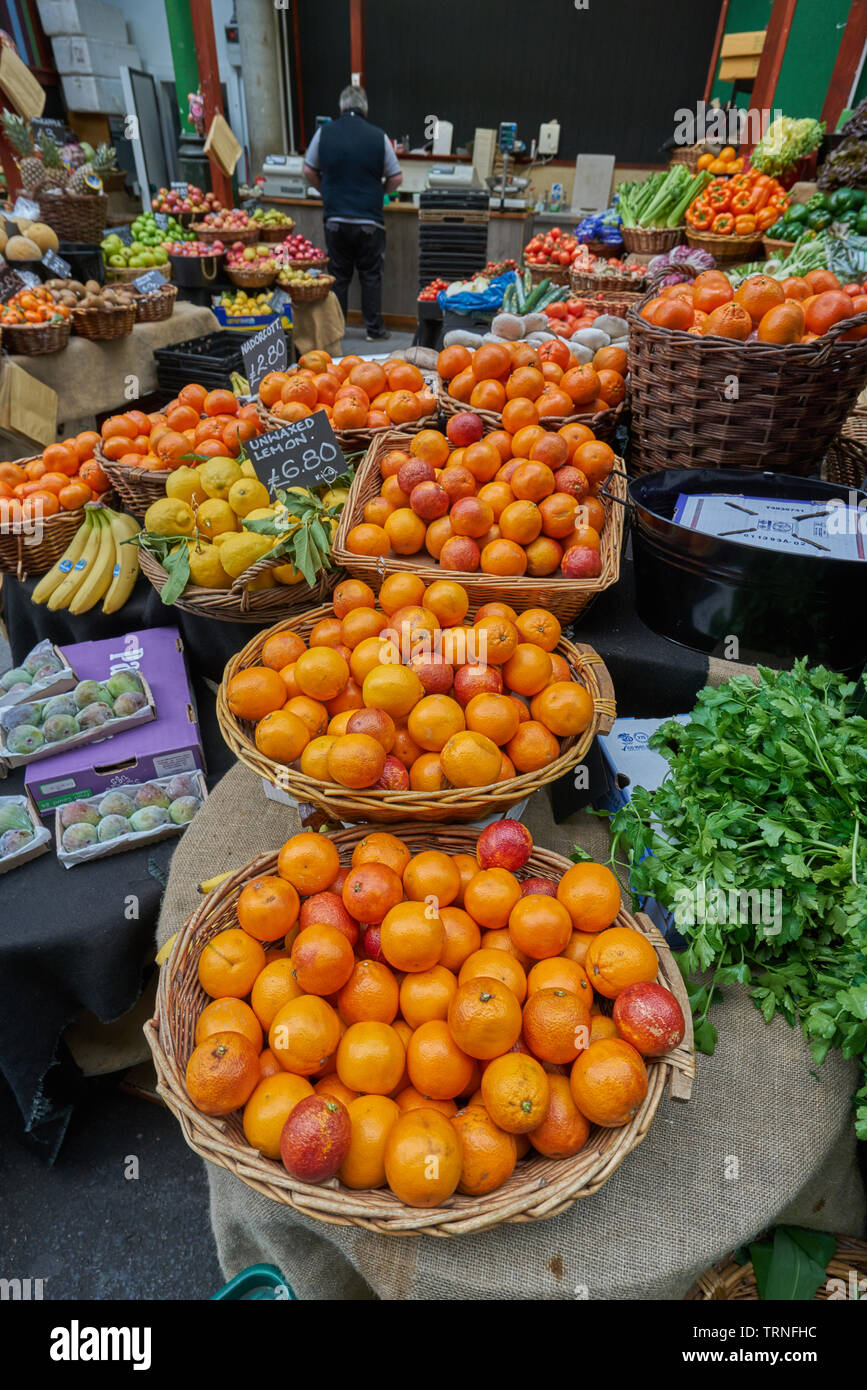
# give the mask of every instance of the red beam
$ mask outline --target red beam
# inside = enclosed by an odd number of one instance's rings
[[[847,107],[858,70],[867,37],[867,0],[853,0],[838,52],[821,116],[829,133],[835,130],[842,111]]]
[[[294,81],[298,120],[298,146],[303,152],[306,148],[306,141],[301,53],[299,19],[300,3],[296,3],[292,7],[293,39],[294,51]]]
[[[195,46],[200,77],[205,117],[205,126],[208,130],[215,114],[223,114],[222,98],[211,4],[211,0],[189,0]],[[225,207],[233,206],[232,181],[223,171],[214,158],[209,157],[213,190]]]
[[[710,101],[719,59],[720,50],[725,31],[729,8],[731,0],[722,0],[713,49],[704,91],[704,100],[706,104]]]
[[[364,0],[350,0],[350,70],[353,74],[358,73],[361,87],[365,86],[365,54],[364,31]]]
[[[761,57],[750,100],[750,108],[761,111],[766,109],[770,111],[783,62],[787,43],[796,10],[797,0],[774,0]]]

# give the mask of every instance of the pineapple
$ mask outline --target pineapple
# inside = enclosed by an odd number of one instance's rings
[[[69,180],[68,188],[71,193],[82,194],[94,191],[100,191],[102,177],[116,167],[116,150],[112,147],[105,144],[100,144],[89,161],[74,171]],[[94,175],[100,182],[100,188],[95,188],[93,182]]]
[[[61,158],[61,148],[54,136],[47,132],[40,138],[40,147],[42,155],[43,169],[42,188],[48,190],[54,189],[61,190],[66,189],[68,176]]]
[[[32,129],[29,120],[5,110],[0,117],[4,132],[15,150],[23,187],[27,193],[35,193],[43,182],[45,174],[43,161],[36,153]]]

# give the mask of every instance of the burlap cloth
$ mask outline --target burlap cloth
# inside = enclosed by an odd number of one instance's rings
[[[474,1238],[388,1237],[313,1221],[261,1196],[222,1169],[206,1163],[210,1188],[211,1218],[225,1279],[260,1261],[277,1265],[301,1299],[383,1298],[388,1299],[679,1299],[703,1269],[778,1219],[860,1237],[864,1232],[865,1202],[856,1164],[850,1097],[856,1085],[857,1067],[832,1053],[821,1068],[813,1067],[801,1036],[778,1019],[767,1026],[742,989],[732,989],[714,1013],[720,1039],[714,1057],[699,1056],[693,1098],[686,1104],[664,1098],[644,1145],[630,1155],[601,1191],[553,1220],[501,1226]],[[261,852],[276,848],[300,826],[295,812],[266,800],[260,780],[239,764],[222,779],[175,851],[158,930],[161,945],[200,901],[195,885],[216,873],[241,866]],[[577,841],[598,858],[607,858],[607,828],[598,819],[581,813],[560,826],[554,825],[546,792],[533,797],[524,818],[537,844],[566,855]]]
[[[341,352],[341,342],[345,329],[345,320],[337,297],[332,292],[323,300],[311,303],[300,302],[293,304],[293,344],[299,356],[314,349],[322,349],[338,357]]]

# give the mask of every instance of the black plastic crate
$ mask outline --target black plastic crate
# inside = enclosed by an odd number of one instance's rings
[[[219,330],[199,337],[154,350],[154,356],[158,367],[197,373],[208,371],[226,376],[233,371],[241,371],[244,366],[239,336],[230,330]],[[199,379],[195,376],[187,379]]]
[[[450,188],[424,190],[419,196],[419,208],[426,209],[460,208],[468,210],[489,210],[490,194],[488,189]]]

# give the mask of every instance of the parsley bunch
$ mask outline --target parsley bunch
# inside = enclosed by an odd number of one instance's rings
[[[800,1024],[817,1064],[834,1048],[867,1062],[867,727],[865,686],[801,659],[790,672],[761,668],[758,685],[745,675],[701,692],[687,726],[669,720],[649,740],[669,761],[669,774],[656,793],[635,787],[630,803],[614,815],[612,861],[625,848],[635,895],[652,895],[671,911],[688,945],[678,960],[689,987],[698,1048],[712,1053],[717,1031],[707,1016],[719,987],[743,982],[767,1022],[779,1011],[791,1026]],[[857,1094],[856,1130],[867,1139],[867,1083]],[[714,976],[707,986],[689,978],[711,968]]]

